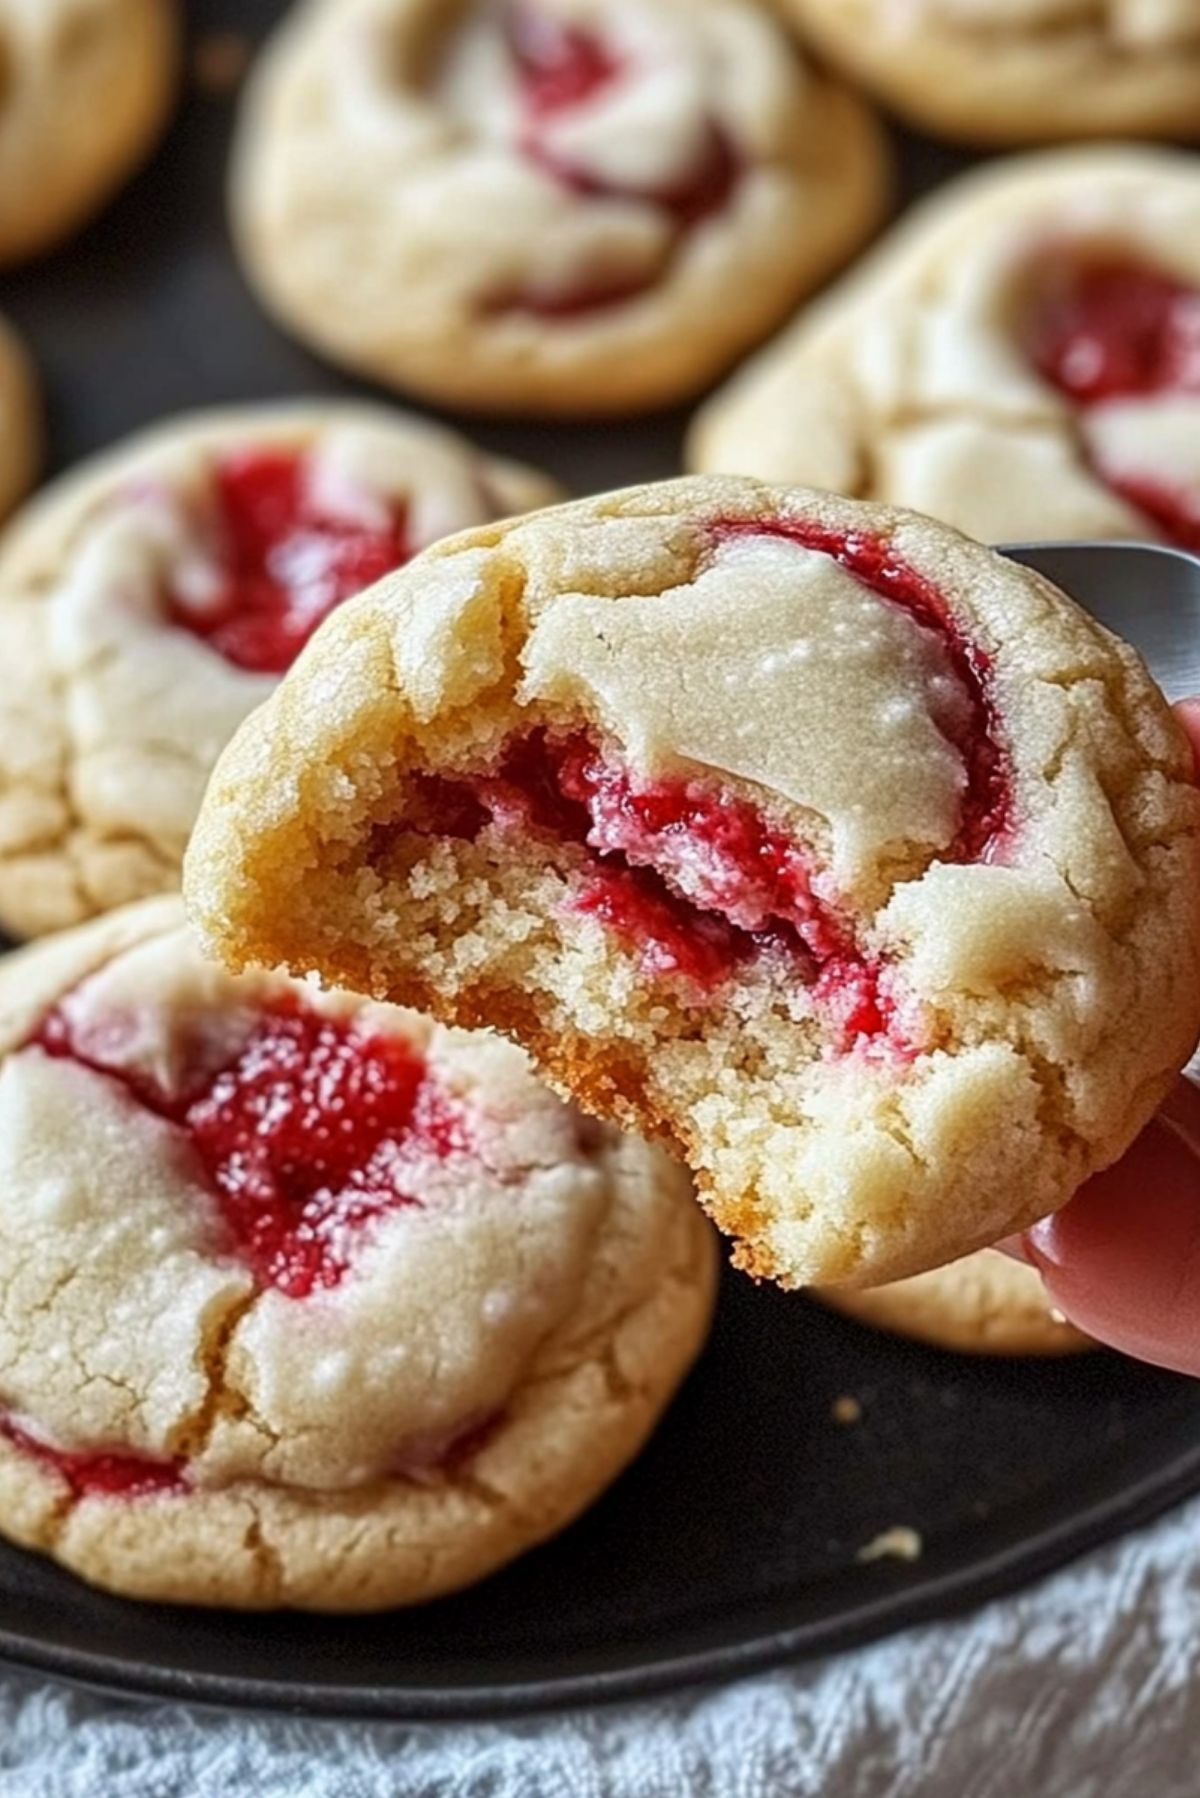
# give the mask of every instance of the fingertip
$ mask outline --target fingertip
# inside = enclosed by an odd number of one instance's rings
[[[1200,778],[1200,697],[1193,697],[1178,702],[1174,708],[1177,716],[1192,744],[1196,775]]]
[[[1084,1331],[1145,1361],[1200,1375],[1200,1090],[1181,1080],[1167,1104],[1119,1164],[1091,1180],[1061,1212],[1037,1224],[1024,1239],[1025,1256],[1036,1266],[1056,1304]]]

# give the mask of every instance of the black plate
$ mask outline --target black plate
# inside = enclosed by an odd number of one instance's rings
[[[875,1336],[807,1304],[728,1275],[712,1344],[647,1453],[588,1516],[559,1539],[472,1592],[418,1611],[362,1620],[240,1616],[135,1605],[97,1595],[42,1560],[0,1547],[0,1655],[115,1690],[338,1714],[461,1717],[617,1697],[732,1674],[798,1654],[846,1647],[899,1626],[976,1604],[1147,1518],[1200,1485],[1200,1386],[1104,1355],[1063,1363],[971,1363]],[[29,333],[49,387],[54,462],[60,466],[143,423],[183,407],[304,392],[345,392],[348,385],[273,330],[248,297],[228,250],[221,201],[230,104],[190,100],[156,162],[99,222],[63,254],[3,280],[0,301]],[[488,445],[540,461],[578,491],[676,471],[683,415],[592,427],[479,426]],[[265,0],[207,0],[193,9],[202,26],[260,31],[282,8]],[[919,1562],[859,1564],[857,1550],[896,1523],[917,1529],[925,1546]],[[903,154],[911,192],[963,160],[910,139]],[[836,1425],[830,1405],[845,1393],[863,1405],[857,1425]]]

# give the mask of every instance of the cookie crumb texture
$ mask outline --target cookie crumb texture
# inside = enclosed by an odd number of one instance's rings
[[[713,1300],[716,1255],[683,1171],[657,1151],[584,1119],[535,1080],[521,1052],[490,1035],[447,1030],[411,1013],[259,974],[236,980],[203,961],[173,899],[127,908],[8,960],[0,978],[0,1530],[103,1586],[134,1597],[236,1606],[363,1610],[427,1599],[479,1578],[570,1521],[636,1453],[704,1340]]]
[[[1186,742],[1138,658],[1043,581],[929,520],[823,496],[719,478],[635,489],[460,537],[337,613],[220,762],[194,837],[185,882],[207,942],[233,965],[276,964],[514,1035],[583,1106],[669,1144],[687,1161],[744,1268],[786,1283],[878,1284],[964,1254],[1051,1211],[1129,1144],[1188,1057],[1200,1026],[1200,805]]]
[[[1179,152],[1124,148],[1061,151],[1002,162],[951,183],[907,218],[864,263],[708,402],[692,427],[688,458],[695,468],[810,484],[927,512],[987,542],[1056,538],[1133,538],[1200,548],[1200,167]]]
[[[335,8],[302,8],[261,55],[246,95],[233,172],[234,226],[248,272],[264,301],[301,336],[346,366],[450,405],[527,413],[620,413],[688,397],[761,338],[869,234],[884,204],[888,166],[881,132],[861,103],[805,66],[773,21],[741,0],[476,0],[447,8],[440,0],[349,0]]]
[[[179,9],[173,0],[5,0],[0,5],[0,104],[3,108],[3,131],[0,135],[0,264],[18,261],[49,248],[93,214],[146,157],[162,130],[175,95],[179,57]]]
[[[821,1301],[862,1323],[941,1348],[971,1354],[1018,1356],[1055,1356],[1075,1353],[1094,1347],[1093,1340],[1072,1325],[1053,1304],[1037,1271],[996,1250],[986,1249],[960,1260],[893,1284],[871,1289],[835,1288],[816,1292]]]
[[[1008,145],[1049,140],[1126,135],[1193,139],[1200,135],[1200,14],[1193,0],[778,0],[815,49],[916,127],[975,145]]]
[[[0,926],[20,937],[35,936],[177,885],[182,855],[213,761],[236,727],[267,695],[316,626],[335,606],[443,534],[557,498],[553,483],[529,469],[482,455],[457,435],[395,411],[354,404],[281,405],[197,414],[144,433],[55,483],[19,514],[0,540],[0,660],[14,672],[0,696]]]

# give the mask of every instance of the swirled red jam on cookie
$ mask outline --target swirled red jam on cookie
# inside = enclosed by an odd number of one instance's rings
[[[0,657],[21,675],[0,691],[0,925],[20,936],[38,935],[135,898],[176,887],[182,854],[212,762],[237,725],[268,694],[322,620],[345,600],[444,534],[558,497],[552,483],[528,469],[483,455],[461,438],[415,418],[363,405],[277,406],[200,415],[158,427],[53,484],[9,527],[0,554]]]
[[[1155,539],[1200,548],[1200,253],[1200,169],[1181,152],[1111,148],[1044,153],[990,165],[945,186],[886,237],[872,259],[817,305],[702,409],[691,435],[690,456],[694,466],[808,484],[927,512],[989,543],[1061,538]]]
[[[236,979],[204,963],[173,899],[131,907],[8,961],[0,971],[0,1530],[118,1592],[190,1602],[359,1609],[415,1601],[476,1579],[568,1521],[637,1450],[702,1341],[711,1305],[713,1255],[683,1172],[650,1147],[588,1122],[538,1083],[518,1050],[494,1037],[448,1030],[412,1013],[260,974]]]
[[[447,8],[440,0],[346,0],[337,16],[311,10],[288,21],[264,53],[244,105],[232,183],[236,234],[250,277],[269,305],[324,353],[387,382],[467,409],[566,414],[619,413],[665,404],[697,390],[770,329],[868,234],[886,197],[886,151],[874,121],[856,100],[805,63],[773,20],[747,0],[474,0]]]

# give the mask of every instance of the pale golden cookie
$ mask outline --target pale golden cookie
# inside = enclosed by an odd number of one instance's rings
[[[996,1250],[985,1249],[963,1259],[884,1287],[864,1289],[818,1289],[812,1296],[861,1323],[950,1350],[974,1354],[1013,1356],[1055,1356],[1079,1352],[1096,1345],[1056,1310],[1037,1271]]]
[[[0,263],[13,262],[48,248],[94,213],[145,158],[163,128],[176,88],[179,24],[176,0],[0,0]]]
[[[42,444],[42,424],[33,369],[22,344],[14,331],[0,317],[0,518],[7,514],[32,484],[40,461]]]
[[[586,1120],[539,1085],[520,1052],[489,1034],[449,1031],[411,1013],[261,975],[235,980],[203,961],[175,899],[133,906],[8,959],[0,975],[0,1530],[102,1586],[134,1597],[233,1606],[363,1610],[424,1600],[482,1577],[578,1515],[637,1452],[704,1340],[714,1298],[715,1252],[683,1171],[655,1150]]]
[[[0,925],[19,935],[42,934],[146,894],[176,887],[182,854],[212,763],[237,724],[269,693],[298,647],[330,607],[443,534],[557,498],[553,483],[528,468],[484,456],[458,435],[401,413],[355,403],[311,402],[196,414],[138,436],[52,485],[0,537],[0,660],[14,675],[0,689]]]
[[[218,764],[189,853],[184,884],[207,941],[234,966],[277,963],[514,1034],[583,1105],[672,1144],[695,1171],[712,1217],[737,1239],[742,1266],[788,1283],[878,1284],[965,1254],[1057,1208],[1090,1173],[1118,1157],[1156,1108],[1200,1031],[1200,809],[1187,742],[1139,659],[1041,578],[920,516],[745,480],[712,478],[630,490],[462,536],[438,547],[334,616]]]
[[[250,278],[269,307],[303,338],[344,365],[450,405],[517,413],[619,413],[674,401],[697,391],[773,327],[869,234],[882,209],[887,181],[884,140],[862,104],[803,65],[776,24],[742,0],[476,0],[448,8],[437,0],[342,0],[300,7],[262,57],[246,98],[230,189],[236,233]]]
[[[918,128],[971,143],[1004,145],[1052,139],[1126,135],[1194,138],[1200,136],[1200,9],[1194,0],[774,0],[775,7],[801,27],[805,38],[830,62]]]
[[[1037,538],[1158,538],[1200,551],[1200,161],[1176,152],[1123,148],[1070,150],[1003,162],[950,184],[914,212],[867,260],[704,407],[693,428],[688,457],[695,468],[807,483],[925,511],[991,543]]]

